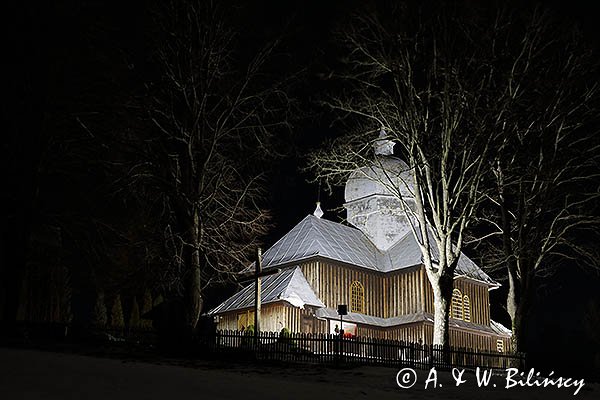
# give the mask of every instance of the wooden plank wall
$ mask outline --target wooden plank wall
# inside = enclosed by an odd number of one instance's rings
[[[385,310],[386,299],[384,287],[384,277],[382,273],[331,261],[311,261],[300,266],[308,282],[313,288],[316,294],[327,307],[336,309],[338,304],[348,304],[350,307],[350,286],[353,281],[358,281],[364,286],[365,302],[365,310],[364,314],[383,317],[385,316],[384,310]]]
[[[390,273],[386,276],[388,291],[384,294],[388,301],[389,306],[385,317],[390,317],[411,314],[423,311],[423,300],[422,279],[423,269],[419,267],[414,267],[395,272]]]
[[[279,332],[284,326],[291,330],[288,326],[290,322],[294,321],[294,316],[290,314],[282,304],[266,304],[262,306],[261,313],[261,331]],[[238,330],[238,315],[244,313],[253,312],[253,309],[246,309],[230,312],[222,315],[217,328],[223,330]]]
[[[221,313],[219,322],[217,324],[217,329],[222,330],[237,330],[237,313],[225,313],[227,314],[222,314]]]
[[[409,268],[385,274],[331,261],[309,260],[301,265],[302,271],[315,293],[327,307],[335,309],[338,304],[350,304],[350,284],[357,279],[364,287],[365,291],[365,314],[386,318],[415,313],[422,311],[433,313],[433,293],[423,266]],[[263,304],[261,326],[263,331],[279,332],[284,326],[293,332],[302,332],[302,315],[311,315],[311,310],[301,310],[284,303]],[[432,339],[432,325],[427,323],[418,323],[390,329],[377,327],[359,326],[358,334],[362,336],[419,342],[419,338],[429,344]],[[489,293],[486,285],[463,278],[455,279],[455,287],[460,289],[463,295],[467,294],[470,298],[471,306],[471,322],[490,326],[489,305]],[[510,339],[451,329],[451,345],[492,350],[496,351],[496,340],[500,339],[504,341],[504,348],[509,349]],[[235,311],[222,316],[218,329],[237,329],[237,316],[241,311]],[[316,333],[330,333],[327,321],[314,319],[312,329]]]
[[[454,287],[459,289],[464,297],[465,293],[469,296],[471,305],[471,322],[484,325],[490,325],[490,319],[489,292],[486,285],[463,278],[454,279]]]
[[[450,346],[461,347],[482,351],[497,352],[497,340],[502,340],[504,344],[504,352],[510,351],[510,339],[508,338],[495,335],[475,332],[456,328],[450,328]],[[427,322],[424,326],[424,330],[427,343],[431,343],[433,340],[433,325]]]
[[[403,341],[415,343],[428,343],[425,340],[424,323],[413,323],[415,324],[404,325],[400,327],[391,328],[387,330],[385,339],[389,339]]]
[[[463,296],[468,295],[470,299],[471,318],[471,322],[483,325],[490,325],[490,317],[489,294],[487,285],[463,278],[454,279],[454,288],[458,288],[461,292]],[[433,300],[433,291],[430,283],[426,275],[423,266],[422,269],[422,284],[425,289],[425,312],[434,313]]]
[[[433,292],[423,266],[409,268],[385,274],[331,261],[319,261],[313,260],[301,265],[302,271],[317,295],[327,307],[335,309],[338,304],[350,304],[350,284],[356,280],[363,284],[365,291],[365,314],[387,318],[395,316],[411,314],[423,311],[433,313]],[[469,296],[471,304],[471,322],[486,325],[490,324],[489,305],[489,295],[487,286],[464,278],[455,279],[455,287],[459,288],[462,294]]]
[[[262,306],[261,315],[261,330],[267,332],[279,332],[284,327],[288,329],[292,332],[302,332],[302,315],[311,315],[310,311],[306,309],[303,310],[293,306],[281,302],[279,303],[266,304]],[[238,315],[244,313],[253,312],[253,309],[245,309],[243,310],[237,310],[229,313],[223,314],[221,319],[216,329],[225,330],[238,330]],[[326,322],[323,322],[323,333],[326,333]]]

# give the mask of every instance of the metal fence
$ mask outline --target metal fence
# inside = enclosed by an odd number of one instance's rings
[[[516,354],[496,352],[485,352],[472,349],[445,347],[400,341],[363,337],[342,337],[332,334],[283,333],[261,332],[257,335],[250,331],[217,331],[215,336],[203,339],[204,346],[215,355],[246,356],[259,360],[325,364],[400,366],[407,366],[419,369],[429,369],[433,367],[440,369],[448,369],[454,367],[473,368],[478,367],[504,369],[510,367],[524,367],[525,358],[523,354]]]

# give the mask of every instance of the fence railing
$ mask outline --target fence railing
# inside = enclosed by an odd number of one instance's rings
[[[512,367],[524,368],[525,358],[523,354],[488,352],[471,349],[452,347],[445,347],[400,341],[365,337],[342,337],[332,334],[318,334],[261,332],[255,336],[253,332],[229,331],[217,331],[215,336],[203,338],[203,345],[214,354],[245,355],[260,360],[325,364],[401,366],[407,366],[419,369],[428,369],[434,367],[438,369],[448,369],[453,367],[472,368],[479,367],[496,369]]]

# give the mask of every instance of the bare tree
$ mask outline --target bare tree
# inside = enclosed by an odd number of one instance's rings
[[[350,132],[337,140],[330,149],[316,153],[311,159],[310,167],[316,171],[317,179],[323,179],[329,184],[340,184],[352,171],[374,162],[369,145],[375,140],[387,139],[395,142],[408,165],[409,176],[399,180],[399,175],[389,171],[379,177],[380,182],[404,204],[403,208],[420,248],[425,269],[434,294],[434,344],[448,345],[448,320],[454,275],[463,245],[465,231],[474,218],[474,212],[481,199],[480,185],[493,136],[489,132],[479,110],[484,106],[485,86],[489,78],[489,69],[479,62],[475,28],[455,19],[452,15],[435,12],[428,18],[415,20],[406,9],[400,8],[380,14],[376,12],[362,14],[345,27],[340,37],[345,49],[341,77],[346,92],[333,95],[326,103],[343,117],[350,116]],[[376,138],[372,132],[385,131],[385,137]]]
[[[269,72],[269,65],[276,43],[264,47],[246,61],[235,32],[226,25],[226,10],[216,2],[191,1],[183,2],[173,1],[164,6],[157,19],[160,30],[157,48],[157,63],[160,75],[159,80],[150,84],[141,106],[149,123],[149,131],[134,133],[132,139],[139,152],[139,162],[130,169],[126,182],[140,188],[147,202],[154,202],[164,223],[164,238],[169,259],[161,279],[167,289],[180,291],[186,300],[186,324],[192,329],[196,326],[202,308],[203,292],[207,286],[225,280],[234,272],[246,265],[253,250],[268,227],[269,216],[264,207],[264,162],[275,155],[274,135],[286,124],[288,100],[281,81],[274,80]]]
[[[590,237],[598,237],[600,220],[597,216],[600,195],[599,166],[600,159],[598,133],[598,101],[597,66],[581,38],[571,32],[567,33],[545,13],[537,10],[520,22],[515,16],[499,14],[494,31],[494,43],[499,44],[493,57],[495,88],[494,129],[502,135],[490,169],[493,193],[489,198],[491,205],[481,218],[499,237],[482,243],[491,249],[486,258],[489,267],[502,270],[501,275],[507,276],[509,287],[507,310],[512,321],[513,351],[525,351],[524,331],[539,278],[552,274],[556,265],[567,259],[576,259],[579,264],[597,265],[598,254]]]

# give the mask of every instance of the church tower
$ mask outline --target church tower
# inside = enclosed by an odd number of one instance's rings
[[[372,163],[356,170],[350,176],[345,187],[345,207],[347,211],[347,221],[365,233],[377,248],[382,251],[386,251],[407,233],[411,229],[403,207],[409,206],[413,209],[412,178],[407,164],[393,155],[394,142],[386,138],[385,131],[381,130],[379,137],[373,144],[375,156]]]

